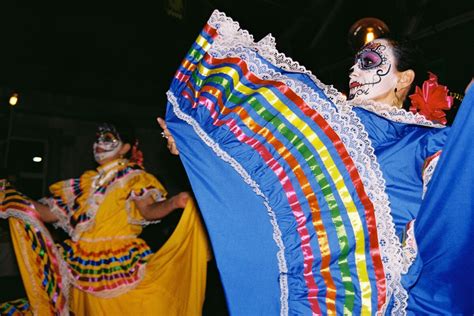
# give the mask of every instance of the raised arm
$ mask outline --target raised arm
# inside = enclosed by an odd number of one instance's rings
[[[144,199],[136,200],[134,201],[137,207],[141,214],[145,219],[149,221],[162,219],[174,210],[185,207],[190,195],[188,192],[182,192],[166,200],[155,202],[151,196]]]

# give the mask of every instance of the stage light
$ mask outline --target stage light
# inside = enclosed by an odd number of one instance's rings
[[[364,44],[366,44],[374,40],[375,36],[374,31],[373,33],[373,28],[368,26],[366,35],[365,39]]]
[[[40,163],[38,162],[42,162],[42,157],[36,156],[34,157],[33,158],[33,162]]]
[[[385,34],[389,33],[389,29],[387,25],[381,20],[376,18],[368,17],[369,18],[364,18],[357,21],[350,27],[348,35],[348,40],[349,44],[354,51],[358,51],[362,46],[375,39],[380,37]]]
[[[14,93],[10,96],[9,100],[9,104],[12,106],[15,106],[18,102],[19,97],[18,93]]]

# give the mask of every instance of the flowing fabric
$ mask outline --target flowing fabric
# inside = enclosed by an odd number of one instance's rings
[[[142,280],[133,288],[120,295],[109,298],[102,298],[74,287],[72,291],[71,311],[78,315],[132,315],[136,314],[145,315],[201,315],[205,292],[206,276],[206,264],[208,260],[209,254],[205,232],[200,222],[199,215],[194,203],[190,201],[186,207],[176,229],[166,243],[154,254],[147,259],[146,271]]]
[[[423,199],[429,187],[439,185],[432,178],[450,130],[415,113],[380,104],[350,104],[337,90],[323,84],[306,69],[277,51],[271,35],[256,43],[250,34],[222,13],[215,11],[180,65],[168,92],[167,125],[175,139],[209,232],[231,314],[240,315],[385,314],[402,315],[406,313],[409,299],[407,290],[413,287],[423,266],[419,262],[414,231],[417,217],[424,212]]]
[[[3,191],[1,217],[10,219],[12,239],[24,284],[33,313],[40,315],[66,314],[70,311],[77,315],[201,315],[204,300],[207,262],[210,256],[206,235],[193,200],[189,201],[173,234],[157,252],[153,253],[143,240],[137,237],[147,222],[143,218],[133,201],[151,197],[158,201],[165,199],[166,191],[156,179],[136,165],[119,159],[94,171],[85,172],[81,178],[58,182],[50,187],[52,196],[43,200],[60,219],[57,224],[65,229],[73,238],[56,246],[29,200],[10,187]]]
[[[68,311],[68,282],[65,276],[66,271],[59,253],[55,247],[53,240],[47,229],[42,223],[33,205],[27,197],[19,193],[7,183],[0,192],[0,218],[8,219],[14,248],[28,300],[27,302],[20,300],[15,302],[10,302],[1,305],[5,314],[16,313],[18,315],[32,313],[36,315],[66,315]]]
[[[424,191],[428,186],[430,179],[429,170],[434,171],[450,131],[450,127],[442,128],[434,128],[401,122],[395,122],[358,106],[354,110],[367,132],[385,180],[385,190],[389,196],[391,213],[396,229],[396,234],[403,239],[407,223],[417,218],[423,199]]]
[[[7,302],[0,304],[0,315],[17,316],[29,316],[33,315],[32,311],[31,311],[29,302],[25,299],[18,299],[13,301]]]
[[[275,52],[271,36],[257,43],[233,21],[216,11],[184,59],[174,78],[168,96],[167,123],[174,136],[208,228],[228,301],[230,314],[243,315],[268,314],[330,314],[339,313],[372,314],[383,309],[395,293],[398,307],[403,304],[404,292],[400,287],[401,249],[391,218],[380,170],[360,121],[348,106],[340,110],[333,104],[341,96],[329,87],[324,87],[307,71],[288,71],[277,65],[279,56]]]
[[[420,255],[413,268],[417,266],[423,267],[417,269],[416,282],[411,290],[408,308],[409,312],[414,315],[427,314],[438,314],[442,315],[455,314],[472,315],[474,311],[474,304],[472,297],[474,290],[474,274],[472,269],[474,265],[473,252],[474,233],[472,228],[474,204],[474,173],[472,161],[474,161],[474,87],[471,87],[464,99],[456,116],[451,133],[432,180],[432,184],[428,190],[420,213],[416,220],[415,227],[415,233]]]

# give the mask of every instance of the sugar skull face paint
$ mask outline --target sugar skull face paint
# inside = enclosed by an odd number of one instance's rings
[[[96,162],[100,164],[103,161],[116,155],[120,150],[123,144],[121,140],[119,135],[114,126],[107,124],[103,124],[98,127],[97,138],[93,145],[93,151]]]
[[[351,68],[349,87],[350,88],[349,99],[360,100],[376,100],[385,96],[395,88],[398,80],[393,50],[389,43],[384,39],[372,41],[366,45],[356,54],[355,63]]]

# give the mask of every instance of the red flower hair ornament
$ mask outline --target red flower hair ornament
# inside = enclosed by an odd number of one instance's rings
[[[418,113],[422,115],[427,119],[444,125],[447,123],[445,111],[450,109],[453,103],[453,97],[448,95],[448,87],[438,84],[438,79],[436,75],[430,72],[429,73],[429,78],[423,84],[421,89],[417,86],[414,94],[410,95],[411,102],[410,111],[414,113]]]

